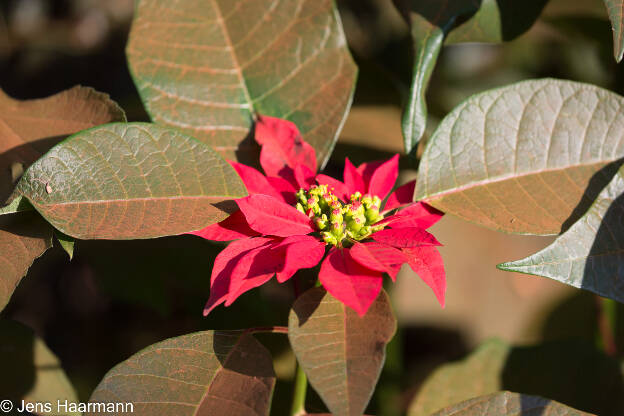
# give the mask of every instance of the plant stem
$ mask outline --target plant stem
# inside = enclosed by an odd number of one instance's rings
[[[299,363],[297,361],[297,368],[295,378],[295,384],[293,390],[293,394],[291,410],[291,416],[302,416],[306,414],[305,408],[305,404],[307,388],[307,378],[304,371]],[[299,283],[299,272],[293,278],[293,286],[295,302],[301,293]]]
[[[244,331],[250,333],[281,333],[286,334],[288,333],[288,329],[287,327],[279,326],[268,326],[266,327],[260,327],[248,328]]]
[[[611,356],[617,356],[617,348],[614,333],[615,335],[617,304],[613,300],[596,296],[596,300],[598,309],[598,328],[604,351]]]
[[[306,414],[305,407],[305,403],[307,387],[307,378],[301,366],[297,363],[297,369],[291,411],[291,416],[301,416]]]

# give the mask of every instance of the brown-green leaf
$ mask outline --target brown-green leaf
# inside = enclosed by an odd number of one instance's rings
[[[394,0],[396,6],[402,13],[410,27],[414,48],[414,61],[412,82],[409,99],[402,119],[405,148],[408,153],[414,150],[425,131],[427,116],[425,93],[443,43],[474,42],[500,42],[513,39],[528,29],[538,17],[547,0],[532,0],[521,2],[513,0],[453,0],[449,1],[429,0]]]
[[[29,212],[12,215],[0,216],[0,310],[4,309],[16,287],[22,278],[27,272],[34,260],[43,254],[46,250],[52,246],[52,229],[36,212]]]
[[[14,406],[21,405],[21,400],[34,405],[48,403],[52,404],[50,412],[35,412],[36,414],[49,415],[61,415],[72,416],[81,414],[77,412],[57,412],[57,401],[75,403],[79,400],[58,359],[39,337],[35,336],[32,330],[16,322],[10,321],[0,321],[0,366],[3,370],[3,375],[0,379],[0,390],[4,399],[12,399]]]
[[[321,164],[328,158],[350,105],[357,70],[349,53],[338,15],[332,0],[296,0],[284,1],[262,0],[189,0],[173,4],[164,0],[141,0],[138,4],[127,48],[128,62],[143,101],[154,122],[178,128],[206,143],[225,156],[244,161],[254,158],[255,145],[247,137],[256,114],[280,117],[295,122],[306,140],[314,146]]]
[[[359,416],[363,414],[377,383],[385,358],[385,347],[395,333],[396,327],[396,320],[391,309],[387,294],[383,290],[365,315],[360,318],[357,313],[334,298],[322,288],[315,288],[308,291],[298,298],[294,304],[289,316],[289,339],[298,361],[304,370],[311,384],[321,397],[331,412],[338,416]]]
[[[114,121],[125,121],[125,116],[120,107],[105,94],[96,91],[91,88],[77,86],[47,98],[22,101],[13,99],[0,90],[0,206],[11,196],[9,204],[0,208],[0,280],[0,310],[4,308],[17,285],[35,259],[45,252],[51,245],[52,228],[35,213],[14,214],[19,211],[31,210],[32,206],[20,195],[12,193],[17,182],[25,169],[53,146],[68,135],[97,125]]]
[[[64,234],[81,239],[124,239],[151,238],[193,231],[224,219],[234,207],[232,200],[246,195],[245,187],[233,168],[215,152],[204,144],[177,131],[146,123],[113,123],[75,134],[55,147],[26,171],[17,188],[48,221]]]
[[[548,277],[575,287],[585,289],[605,297],[611,298],[624,303],[624,277],[621,272],[624,259],[624,223],[622,219],[624,212],[624,167],[622,167],[607,186],[600,193],[591,207],[577,222],[545,249],[524,259],[497,265],[499,269]]]
[[[133,403],[133,415],[158,416],[229,416],[268,415],[275,379],[270,353],[251,335],[240,331],[206,331],[166,340],[146,348],[115,367],[105,376],[90,398],[90,403]],[[87,415],[109,414],[92,412]]]
[[[543,416],[591,416],[591,414],[579,411],[551,400],[539,397],[509,392],[501,392],[493,394],[471,399],[450,407],[434,414],[430,416],[532,416],[536,415]]]
[[[587,210],[600,191],[616,172],[624,155],[624,110],[624,98],[606,90],[587,84],[549,79],[522,82],[475,95],[460,105],[443,120],[428,144],[421,161],[415,197],[424,200],[441,210],[493,229],[514,233],[557,234],[566,229]]]
[[[605,6],[606,6],[613,30],[613,46],[614,56],[617,62],[621,61],[624,54],[624,0],[604,0]]]
[[[23,101],[12,99],[0,89],[0,204],[4,203],[12,192],[21,173],[44,153],[66,136],[97,125],[115,121],[126,121],[123,110],[105,94],[96,91],[91,88],[77,86],[46,98]]]
[[[622,376],[618,362],[598,351],[591,345],[572,341],[552,342],[535,346],[513,347],[499,340],[491,340],[485,342],[464,360],[439,367],[425,382],[411,404],[408,412],[408,416],[428,416],[439,410],[471,398],[506,390],[550,398],[575,408],[606,416],[620,416],[624,408]],[[602,380],[597,385],[594,380]]]

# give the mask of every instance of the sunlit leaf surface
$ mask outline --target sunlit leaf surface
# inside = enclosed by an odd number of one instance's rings
[[[67,235],[82,239],[125,239],[148,238],[178,234],[199,229],[226,218],[234,207],[233,199],[247,195],[244,185],[232,167],[215,152],[202,143],[177,131],[146,123],[118,123],[101,126],[79,133],[59,144],[29,168],[18,185],[18,189],[51,224]]]
[[[550,79],[523,82],[475,95],[460,105],[444,119],[430,140],[422,158],[415,195],[415,199],[423,199],[440,210],[497,230],[516,233],[557,234],[566,229],[587,210],[600,191],[616,172],[624,155],[624,113],[622,109],[624,98],[608,91],[591,85]]]
[[[330,154],[350,104],[356,73],[356,68],[348,51],[338,15],[333,0],[188,0],[175,2],[160,0],[141,0],[138,4],[127,48],[128,59],[138,90],[154,122],[178,128],[203,141],[227,157],[245,161],[257,159],[257,150],[252,140],[243,140],[248,136],[256,114],[285,118],[295,122],[306,140],[315,147],[321,165]]]
[[[289,317],[289,339],[292,347],[311,384],[334,415],[359,416],[363,414],[377,383],[385,358],[385,347],[396,331],[396,320],[391,309],[387,294],[383,290],[365,315],[360,318],[355,311],[334,298],[321,288],[315,288],[308,291],[298,298],[294,304]]]

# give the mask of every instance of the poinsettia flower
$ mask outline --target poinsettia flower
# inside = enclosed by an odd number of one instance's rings
[[[363,316],[381,291],[384,272],[394,281],[402,265],[407,263],[433,291],[443,307],[446,287],[445,273],[441,257],[436,247],[441,244],[426,229],[438,221],[443,213],[421,202],[412,203],[415,181],[410,182],[392,191],[398,176],[398,154],[388,160],[365,163],[356,167],[346,158],[343,181],[318,173],[314,148],[304,141],[293,123],[281,119],[262,116],[256,124],[255,139],[261,146],[260,162],[265,174],[253,168],[236,162],[229,162],[241,177],[250,195],[236,200],[239,209],[221,222],[191,233],[213,241],[233,241],[217,257],[212,271],[210,296],[204,310],[204,316],[220,304],[228,306],[242,294],[265,283],[275,275],[279,283],[287,281],[299,270],[316,266],[321,262],[319,281],[329,293]]]

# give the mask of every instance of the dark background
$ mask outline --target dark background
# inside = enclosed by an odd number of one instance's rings
[[[78,241],[73,261],[57,246],[37,260],[0,316],[21,322],[32,328],[58,357],[83,402],[108,370],[145,346],[164,339],[204,329],[228,329],[285,324],[293,293],[288,285],[269,284],[242,297],[229,308],[218,307],[207,319],[200,315],[208,295],[210,271],[220,246],[189,236],[142,241]],[[596,344],[597,312],[593,296],[544,279],[522,277],[493,270],[497,262],[520,258],[546,245],[549,240],[502,236],[446,217],[438,227],[449,278],[449,306],[441,311],[426,288],[418,282],[403,285],[393,295],[401,329],[389,349],[387,365],[368,413],[391,415],[403,413],[426,375],[441,363],[462,358],[480,341],[493,335],[515,343],[575,338]],[[108,93],[126,111],[129,121],[148,121],[127,69],[124,49],[133,11],[133,0],[3,0],[0,4],[0,87],[15,98],[27,99],[47,96],[79,84]],[[535,26],[517,40],[501,45],[466,44],[444,48],[427,94],[431,114],[428,132],[461,100],[479,91],[529,78],[556,77],[592,83],[622,94],[624,89],[624,71],[613,60],[611,32],[602,1],[551,1]],[[357,162],[383,158],[402,150],[399,113],[409,88],[412,61],[409,32],[389,0],[338,0],[351,50],[360,68],[354,107],[328,168],[337,173],[345,154]],[[273,351],[278,379],[273,414],[286,414],[295,363],[284,336],[274,335],[260,338]],[[313,394],[308,400],[308,411],[323,411],[323,404]],[[414,174],[413,165],[403,158],[404,178]],[[509,373],[505,373],[511,387],[518,384]],[[400,278],[411,279],[404,269]]]

